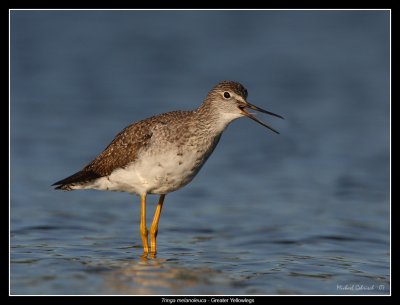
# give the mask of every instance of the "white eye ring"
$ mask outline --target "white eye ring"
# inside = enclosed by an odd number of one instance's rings
[[[224,92],[224,98],[229,99],[231,96],[229,92]]]

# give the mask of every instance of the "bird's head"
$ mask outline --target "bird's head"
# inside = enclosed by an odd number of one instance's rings
[[[254,113],[248,112],[248,108],[254,110],[274,116],[283,119],[283,117],[279,115],[260,108],[248,102],[247,99],[248,94],[246,88],[238,82],[230,81],[222,81],[215,86],[208,94],[206,101],[211,104],[212,108],[217,109],[218,113],[222,120],[226,121],[228,123],[240,117],[245,116],[268,128],[274,132],[279,133],[278,131],[255,117]]]

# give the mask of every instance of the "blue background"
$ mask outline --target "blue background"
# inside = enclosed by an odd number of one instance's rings
[[[11,294],[386,294],[390,293],[389,264],[389,145],[390,85],[389,11],[14,11],[10,13],[11,47]],[[284,116],[285,120],[259,116],[281,132],[279,136],[243,117],[229,126],[212,156],[191,184],[167,196],[159,228],[159,255],[153,260],[142,260],[139,228],[139,199],[128,194],[91,191],[61,192],[53,190],[50,185],[80,169],[99,153],[121,129],[135,121],[163,112],[197,108],[213,85],[224,79],[239,81],[249,90],[249,102]],[[152,215],[157,198],[149,196],[148,213]]]

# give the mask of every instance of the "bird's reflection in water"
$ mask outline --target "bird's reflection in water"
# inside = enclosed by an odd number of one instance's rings
[[[121,267],[105,274],[105,281],[106,289],[111,291],[116,294],[154,295],[161,294],[179,294],[188,293],[192,290],[197,291],[205,289],[208,293],[212,293],[212,288],[210,280],[220,272],[206,268],[194,268],[189,269],[178,265],[178,261],[162,258],[158,258],[144,255],[138,260],[127,262]]]

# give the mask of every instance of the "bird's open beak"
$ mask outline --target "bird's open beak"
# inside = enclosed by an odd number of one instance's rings
[[[247,109],[245,108],[248,108],[264,113],[283,119],[285,119],[283,117],[274,113],[267,111],[249,103],[249,102],[246,101],[245,103],[240,103],[238,106],[238,107],[242,112],[242,114],[246,116],[267,128],[278,134],[279,134],[279,132],[270,126],[256,118],[252,113],[247,112]]]

